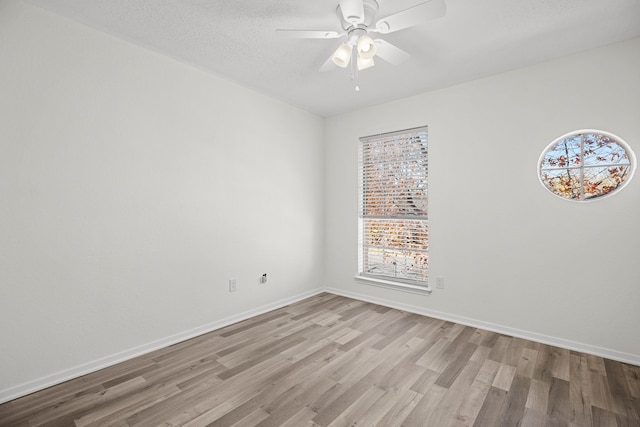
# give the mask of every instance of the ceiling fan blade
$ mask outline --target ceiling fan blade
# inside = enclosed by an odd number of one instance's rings
[[[446,7],[445,0],[429,0],[415,6],[381,19],[376,22],[374,30],[380,33],[386,34],[401,30],[424,22],[442,17],[446,14]]]
[[[322,72],[326,72],[331,71],[337,68],[337,67],[333,61],[331,55],[324,64],[320,67],[319,71]]]
[[[282,29],[277,29],[276,33],[282,36],[293,38],[299,38],[322,39],[332,39],[341,37],[343,34],[335,31],[315,30],[304,30]]]
[[[339,5],[344,18],[348,22],[352,24],[359,24],[364,22],[364,4],[363,0],[340,0]]]
[[[376,56],[377,56],[393,65],[398,65],[409,59],[410,55],[408,53],[392,44],[381,39],[374,40],[376,47]]]

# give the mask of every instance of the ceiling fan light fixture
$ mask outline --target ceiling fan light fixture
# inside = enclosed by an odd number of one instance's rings
[[[357,69],[360,71],[374,66],[375,65],[374,60],[375,59],[371,58],[366,59],[359,56],[358,55],[357,62]]]
[[[375,56],[376,52],[376,45],[374,41],[367,35],[362,35],[358,40],[357,45],[358,53],[358,57],[366,60],[371,59]]]
[[[340,67],[345,68],[349,65],[351,57],[352,51],[352,47],[346,43],[342,43],[336,50],[332,56],[332,60],[336,65]]]

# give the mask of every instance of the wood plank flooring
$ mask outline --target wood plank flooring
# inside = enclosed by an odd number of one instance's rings
[[[0,405],[0,426],[276,426],[280,427],[393,426],[461,427],[466,426],[581,426],[640,426],[640,367],[481,330],[325,293],[161,350]]]

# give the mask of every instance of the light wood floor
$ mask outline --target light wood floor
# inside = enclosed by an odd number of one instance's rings
[[[0,425],[5,426],[259,426],[437,426],[640,426],[640,367],[545,345],[328,294],[323,294],[16,400],[0,406]]]

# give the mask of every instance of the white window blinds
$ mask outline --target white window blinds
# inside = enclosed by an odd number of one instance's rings
[[[422,127],[403,131],[360,138],[359,167],[360,174],[359,203],[359,275],[399,282],[426,286],[428,275],[428,164],[427,127]]]

